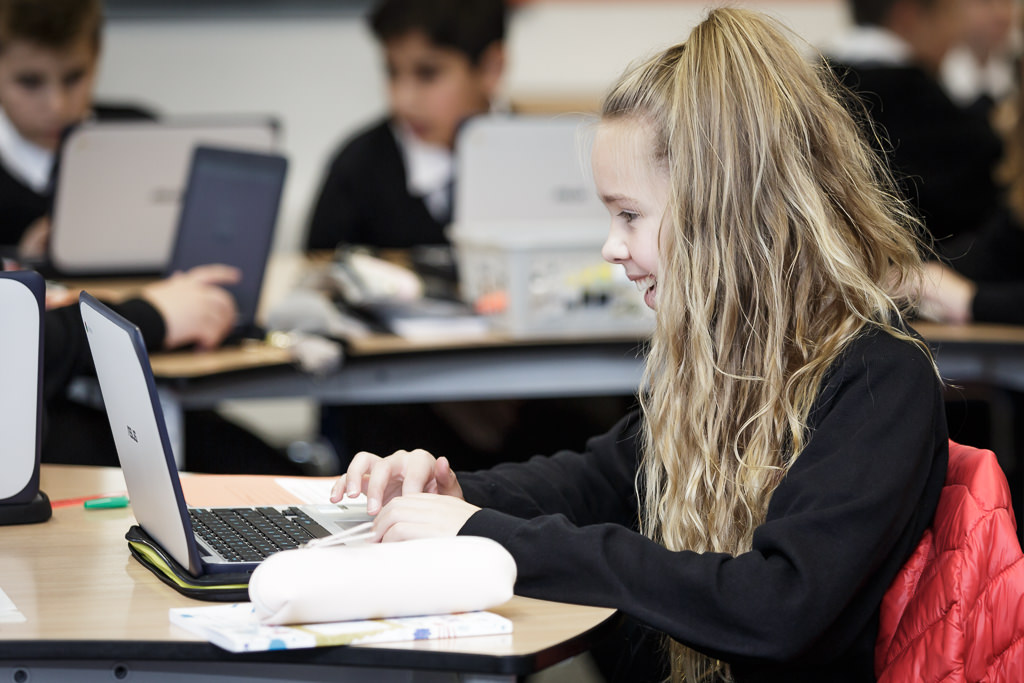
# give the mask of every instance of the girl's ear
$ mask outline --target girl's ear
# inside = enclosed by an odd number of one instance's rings
[[[489,101],[493,100],[499,91],[505,68],[505,50],[503,41],[495,41],[486,48],[480,57],[476,66],[477,75],[482,92]]]

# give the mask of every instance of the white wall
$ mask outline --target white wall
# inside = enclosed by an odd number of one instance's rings
[[[277,247],[294,248],[301,243],[305,220],[330,152],[341,140],[385,110],[383,74],[377,48],[362,19],[351,13],[338,12],[290,17],[109,19],[106,31],[98,93],[102,99],[125,99],[146,103],[166,115],[238,113],[273,113],[283,122],[284,146],[291,163]],[[547,2],[524,6],[513,15],[509,38],[510,63],[506,89],[511,98],[577,97],[595,99],[631,61],[684,37],[705,12],[704,2]],[[760,8],[781,18],[811,43],[820,44],[846,24],[842,0],[760,1],[729,3]]]

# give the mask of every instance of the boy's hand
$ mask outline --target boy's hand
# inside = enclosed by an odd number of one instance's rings
[[[43,216],[31,223],[23,234],[18,246],[18,259],[33,260],[41,259],[46,255],[50,232],[50,216]]]
[[[238,282],[241,275],[238,269],[224,265],[207,265],[193,268],[186,272],[180,272],[146,287],[142,290],[142,297],[151,303],[162,315],[166,329],[164,348],[171,349],[193,343],[200,349],[211,349],[219,345],[234,327],[237,315],[235,302],[231,294],[221,286]]]

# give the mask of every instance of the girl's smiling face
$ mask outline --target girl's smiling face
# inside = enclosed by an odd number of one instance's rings
[[[592,168],[597,192],[611,215],[609,235],[602,248],[602,256],[608,262],[622,265],[628,277],[643,294],[646,305],[655,310],[656,304],[661,228],[669,201],[670,187],[667,169],[653,160],[654,136],[648,125],[634,118],[601,122],[598,128],[592,151]]]

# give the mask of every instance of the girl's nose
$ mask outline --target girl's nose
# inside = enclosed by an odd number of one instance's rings
[[[601,250],[601,255],[607,262],[615,264],[625,262],[629,257],[629,252],[626,243],[618,236],[613,228],[606,239]]]

